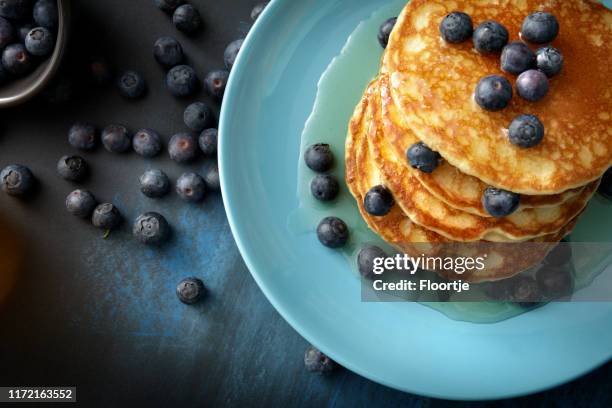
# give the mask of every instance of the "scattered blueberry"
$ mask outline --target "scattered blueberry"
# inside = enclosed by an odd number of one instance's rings
[[[562,241],[555,246],[546,256],[544,262],[546,265],[559,267],[562,266],[567,265],[570,261],[573,255],[571,245],[567,244],[568,243]]]
[[[151,129],[141,129],[136,132],[133,137],[132,142],[132,146],[135,152],[141,156],[149,158],[157,156],[161,152],[162,148],[162,143],[161,138],[157,132]]]
[[[34,24],[30,22],[26,22],[19,24],[16,29],[17,37],[20,41],[21,42],[25,42],[25,40],[29,32],[34,28],[35,28]],[[1,45],[0,48],[2,48]]]
[[[542,300],[538,285],[535,279],[529,277],[520,275],[513,278],[511,286],[510,296],[509,301],[518,303],[521,307],[532,307]]]
[[[96,129],[93,125],[85,123],[76,123],[70,128],[69,133],[69,144],[75,148],[82,150],[91,150],[95,148],[97,140],[96,135]]]
[[[116,125],[112,124],[104,128],[101,135],[102,143],[106,149],[110,152],[115,153],[123,153],[128,151],[131,147],[132,139],[126,127],[121,125]]]
[[[208,166],[204,174],[204,180],[206,184],[208,190],[215,191],[221,191],[220,178],[218,164],[215,162]]]
[[[173,136],[172,137],[168,145],[168,149],[171,159],[179,163],[186,163],[194,160],[198,154],[198,143],[195,137],[188,133],[180,133]]]
[[[349,238],[349,231],[347,225],[340,219],[336,217],[325,217],[319,224],[317,228],[317,235],[320,242],[325,246],[331,248],[339,248],[345,245]]]
[[[59,18],[58,17],[58,9],[56,4],[56,0],[39,0],[34,4],[33,11],[33,18],[36,23],[40,26],[52,29],[57,27]]]
[[[152,198],[159,198],[167,195],[170,191],[170,181],[167,175],[163,171],[155,169],[149,169],[144,172],[144,174],[140,176],[139,180],[142,193],[146,196]]]
[[[212,96],[220,100],[223,99],[224,94],[228,79],[229,79],[229,72],[225,70],[216,70],[208,73],[204,80],[205,87],[208,93]]]
[[[335,369],[336,363],[323,353],[314,347],[310,345],[305,352],[304,358],[304,362],[305,366],[308,371],[320,374],[327,374],[331,372]]]
[[[548,265],[543,265],[536,273],[536,279],[540,293],[546,298],[551,299],[557,299],[569,295],[573,292],[574,284],[574,280],[570,270],[566,267],[556,267]]]
[[[509,81],[504,77],[497,75],[490,75],[482,78],[478,83],[475,92],[475,99],[479,106],[488,111],[498,111],[504,109],[509,103],[512,97],[512,87]]]
[[[135,220],[132,231],[135,238],[142,243],[149,245],[155,245],[160,244],[168,240],[170,235],[171,230],[169,225],[165,218],[161,214],[154,212],[148,212],[141,215]]]
[[[543,72],[549,77],[557,75],[562,69],[564,62],[564,58],[560,51],[553,47],[541,47],[536,52],[536,64],[538,69]]]
[[[317,143],[312,145],[305,150],[304,158],[306,165],[312,170],[316,172],[324,172],[329,170],[332,166],[334,161],[334,157],[329,145],[321,143]]]
[[[146,83],[143,77],[138,72],[134,71],[126,71],[118,78],[117,82],[117,86],[120,94],[125,98],[132,99],[136,99],[142,97],[145,93],[147,88]]]
[[[163,11],[167,13],[172,13],[181,5],[185,3],[185,0],[155,0],[155,3],[158,8]]]
[[[525,43],[518,41],[511,42],[503,48],[501,56],[501,67],[503,71],[517,75],[535,66],[536,57],[534,53]]]
[[[97,206],[94,211],[92,217],[92,224],[97,228],[105,230],[114,230],[121,224],[122,220],[122,216],[117,207],[110,203],[104,203]]]
[[[187,107],[184,112],[183,116],[185,125],[190,129],[197,132],[201,132],[209,126],[212,118],[212,113],[209,107],[205,103],[201,102],[194,102]]]
[[[250,16],[252,20],[252,21],[256,21],[267,6],[269,2],[263,2],[255,5],[251,12]]]
[[[57,164],[57,171],[58,175],[64,179],[69,181],[78,182],[83,181],[87,177],[89,170],[87,163],[82,157],[78,156],[64,156],[60,158]]]
[[[199,11],[189,4],[185,4],[180,6],[174,11],[173,18],[173,22],[176,28],[181,31],[188,34],[192,34],[199,30],[202,24],[202,20]]]
[[[35,180],[31,171],[26,166],[15,164],[17,165],[10,165],[4,168],[0,173],[0,179],[2,190],[7,194],[13,196],[22,196],[26,195],[32,191],[34,186]]]
[[[516,86],[517,94],[528,101],[534,102],[540,100],[548,93],[549,87],[549,82],[547,76],[542,72],[534,69],[523,72],[517,79]]]
[[[217,152],[218,136],[218,130],[214,128],[209,128],[211,129],[206,129],[200,134],[199,139],[199,144],[200,148],[204,155],[209,157],[216,156]]]
[[[378,185],[371,188],[366,194],[364,198],[364,208],[367,213],[376,216],[383,216],[389,213],[394,205],[395,201],[393,196],[389,189],[381,185]]]
[[[198,84],[198,79],[195,70],[189,66],[185,65],[179,65],[171,68],[166,77],[166,84],[171,94],[178,97],[183,97],[191,95],[197,90]]]
[[[397,21],[397,17],[393,17],[386,20],[379,28],[378,36],[378,40],[380,44],[383,48],[386,48],[388,44],[389,38],[395,25]]]
[[[23,44],[12,44],[3,49],[2,55],[2,64],[7,71],[16,76],[24,76],[31,72],[34,68],[34,58],[27,50]]]
[[[552,42],[557,36],[560,28],[557,20],[555,16],[546,12],[538,11],[527,16],[522,24],[521,33],[522,38],[533,43],[543,44]]]
[[[190,202],[197,202],[202,201],[206,193],[206,184],[203,178],[198,174],[189,172],[191,173],[185,173],[178,178],[176,185],[176,190],[178,195],[184,200]]]
[[[97,205],[97,202],[93,194],[86,190],[77,189],[72,192],[67,196],[66,201],[66,207],[69,213],[73,215],[78,217],[85,218],[90,217],[92,213]]]
[[[231,70],[234,64],[244,41],[244,39],[239,39],[230,43],[226,48],[224,52],[224,62],[227,69]]]
[[[466,13],[455,11],[447,15],[440,23],[439,30],[444,40],[451,43],[460,43],[469,39],[473,33],[473,25],[471,17]]]
[[[335,176],[318,174],[312,180],[310,185],[310,189],[312,194],[317,200],[324,201],[329,201],[334,200],[337,196],[339,192],[340,187],[338,182]]]
[[[158,63],[167,68],[171,68],[181,63],[184,59],[184,55],[182,46],[174,37],[164,36],[157,40],[154,45],[154,57]]]
[[[374,271],[374,265],[375,259],[379,258],[383,259],[387,257],[385,251],[379,247],[374,245],[369,245],[362,248],[359,253],[357,259],[358,269],[362,277],[367,279],[371,279],[375,276]]]
[[[200,279],[193,277],[188,278],[184,279],[177,285],[176,290],[176,294],[180,301],[185,304],[190,305],[197,303],[203,297],[205,290],[204,284]]]
[[[27,17],[28,13],[32,10],[30,9],[31,4],[30,0],[2,0],[0,3],[0,16],[6,18],[14,20],[21,20]]]
[[[13,42],[15,36],[14,31],[13,25],[9,21],[2,17],[0,17],[0,49],[2,49]]]
[[[485,209],[491,216],[498,218],[510,215],[518,209],[520,202],[520,195],[512,192],[492,187],[487,187],[484,192],[482,201]]]
[[[473,33],[473,42],[477,51],[481,53],[489,53],[500,52],[508,42],[509,36],[508,30],[502,25],[497,22],[489,20],[478,25]]]
[[[106,86],[110,85],[113,81],[113,75],[112,70],[106,59],[96,56],[91,58],[90,63],[90,71],[91,77],[93,81],[96,85],[102,86]]]
[[[412,167],[426,173],[431,173],[438,167],[441,156],[436,152],[432,150],[422,142],[418,142],[409,147],[406,153],[407,159]]]
[[[544,126],[540,120],[536,116],[524,114],[517,117],[512,121],[509,127],[509,132],[508,132],[511,143],[520,147],[527,148],[538,145],[542,140],[544,136]]]
[[[31,30],[28,34],[25,41],[25,47],[30,54],[40,57],[47,56],[53,52],[55,45],[55,39],[53,33],[45,27],[38,27]]]
[[[601,181],[600,185],[598,189],[598,192],[607,197],[612,198],[612,168],[611,166],[604,174]]]

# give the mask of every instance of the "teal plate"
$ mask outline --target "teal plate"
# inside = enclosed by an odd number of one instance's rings
[[[314,104],[319,78],[359,24],[384,7],[401,8],[401,1],[345,0],[274,0],[247,37],[232,73],[221,112],[219,159],[223,196],[230,224],[240,250],[254,278],[274,307],[300,334],[343,366],[377,382],[405,391],[440,398],[474,400],[510,397],[547,389],[577,377],[608,361],[612,354],[612,303],[555,303],[498,323],[477,324],[453,320],[432,309],[416,303],[362,303],[360,283],[343,256],[319,245],[314,232],[295,233],[290,221],[299,205],[297,185],[301,135]],[[357,101],[341,101],[354,106]],[[355,84],[360,91],[366,84]]]

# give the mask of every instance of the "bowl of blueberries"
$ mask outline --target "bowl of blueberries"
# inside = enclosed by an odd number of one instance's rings
[[[0,0],[0,108],[11,107],[22,103],[32,98],[45,88],[54,76],[60,65],[66,47],[70,21],[70,0]]]

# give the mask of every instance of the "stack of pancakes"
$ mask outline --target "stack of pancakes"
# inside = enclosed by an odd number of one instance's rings
[[[399,16],[383,58],[379,75],[367,88],[350,121],[346,147],[346,180],[368,225],[384,239],[402,251],[417,256],[423,252],[415,243],[465,243],[484,242],[499,243],[501,256],[484,271],[473,271],[460,278],[474,282],[507,278],[543,258],[542,245],[532,254],[523,247],[517,252],[504,243],[555,243],[571,232],[579,216],[597,189],[601,176],[612,164],[612,90],[609,85],[612,62],[609,46],[612,41],[612,12],[593,1],[482,0],[476,4],[468,0],[411,0]],[[451,11],[462,11],[470,15],[475,25],[492,18],[508,28],[512,40],[517,39],[523,19],[529,14],[539,10],[552,12],[560,22],[561,30],[553,45],[565,54],[565,64],[561,74],[551,79],[549,94],[541,101],[532,104],[515,95],[507,108],[498,112],[484,111],[473,99],[474,90],[480,78],[492,74],[505,75],[513,84],[516,78],[501,72],[498,55],[481,55],[475,51],[471,41],[461,44],[447,44],[438,33],[441,20]],[[541,144],[531,148],[521,148],[509,142],[506,131],[510,123],[519,114],[532,114],[539,117],[547,130]],[[521,194],[519,209],[506,217],[494,218],[482,205],[483,191],[490,186]],[[407,148],[420,141],[442,156],[441,164],[430,174],[412,168],[406,157]],[[384,185],[394,195],[395,205],[385,216],[373,216],[365,211],[363,201],[367,191],[378,185]]]

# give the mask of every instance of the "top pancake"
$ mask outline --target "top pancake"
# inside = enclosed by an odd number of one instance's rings
[[[558,193],[581,186],[600,177],[612,163],[612,90],[609,85],[612,63],[610,44],[612,40],[612,13],[600,4],[584,1],[550,0],[545,2],[533,0],[483,0],[476,2],[465,0],[411,0],[401,14],[389,42],[383,70],[391,75],[391,94],[406,123],[418,138],[437,151],[451,164],[466,174],[474,176],[491,185],[519,193],[538,195]],[[535,103],[524,100],[515,94],[508,107],[498,112],[489,112],[478,106],[472,97],[478,80],[487,75],[496,74],[506,76],[514,85],[516,78],[500,71],[499,54],[483,55],[476,52],[470,40],[460,44],[448,44],[439,35],[439,24],[445,15],[456,10],[466,12],[471,16],[475,26],[488,19],[496,20],[508,29],[511,41],[518,39],[522,20],[532,12],[540,10],[552,12],[560,22],[561,31],[552,45],[560,49],[566,60],[561,74],[550,79],[550,90],[545,98]],[[546,132],[542,144],[526,149],[511,145],[507,136],[507,128],[515,116],[526,113],[538,116],[545,126]]]

